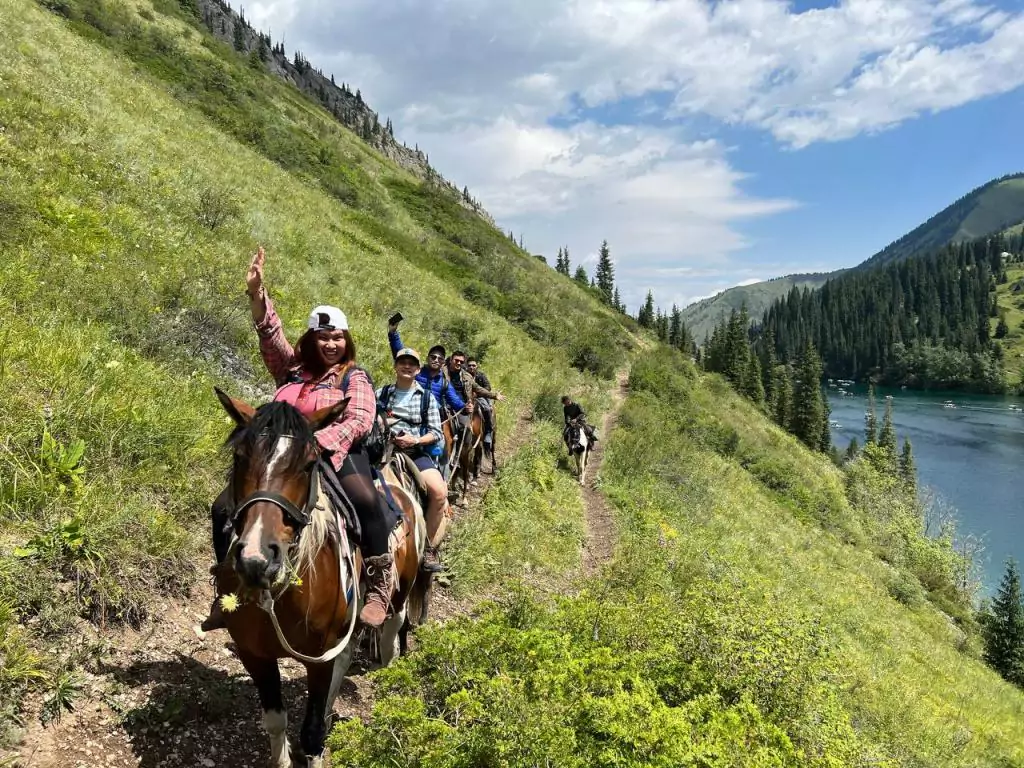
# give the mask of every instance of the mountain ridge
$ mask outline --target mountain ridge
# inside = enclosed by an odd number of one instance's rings
[[[927,220],[863,261],[851,267],[824,273],[810,273],[789,275],[744,286],[734,286],[712,297],[690,305],[682,310],[683,318],[699,343],[728,312],[746,303],[751,322],[760,321],[765,311],[795,285],[814,289],[849,270],[868,269],[925,253],[952,242],[961,242],[1004,231],[1024,221],[1024,173],[1011,173],[991,180],[965,194]]]

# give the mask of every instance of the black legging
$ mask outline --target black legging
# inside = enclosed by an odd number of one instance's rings
[[[375,488],[368,459],[360,448],[348,454],[338,474],[343,489],[352,503],[358,517],[362,529],[361,548],[364,556],[374,556],[388,552],[388,530],[387,523],[390,513],[384,498]]]
[[[349,453],[337,474],[343,489],[352,503],[359,520],[362,531],[360,547],[365,558],[388,552],[388,531],[387,521],[390,516],[386,501],[374,486],[369,461],[359,448]],[[216,499],[211,507],[213,542],[217,562],[223,562],[231,539],[233,502],[230,483]]]

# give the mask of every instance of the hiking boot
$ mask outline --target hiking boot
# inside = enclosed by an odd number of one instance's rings
[[[224,617],[219,597],[216,594],[210,608],[208,617],[200,624],[200,629],[204,632],[208,632],[226,628]]]
[[[421,568],[424,572],[431,573],[441,573],[444,569],[440,561],[438,550],[434,547],[427,546],[424,553],[424,557]]]
[[[369,582],[366,593],[365,602],[359,617],[363,623],[375,629],[380,628],[387,616],[394,587],[392,570],[393,562],[393,557],[390,552],[380,555],[366,558],[366,572]]]
[[[208,632],[226,628],[224,617],[219,597],[216,593],[216,588],[214,596],[209,612],[208,616],[200,625],[200,629],[204,632]],[[211,585],[216,586],[216,574],[221,564],[215,562],[209,569]]]

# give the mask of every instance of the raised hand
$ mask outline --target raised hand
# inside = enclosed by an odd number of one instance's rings
[[[247,292],[251,297],[255,298],[259,297],[263,284],[263,272],[265,257],[264,248],[260,246],[252,260],[247,271],[246,278]]]

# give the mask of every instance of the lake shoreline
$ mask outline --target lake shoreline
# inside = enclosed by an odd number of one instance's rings
[[[1008,556],[1024,564],[1024,500],[1014,491],[1024,462],[1024,399],[1014,395],[989,395],[946,390],[915,390],[876,386],[875,413],[880,424],[888,403],[892,403],[894,427],[901,445],[904,438],[911,440],[921,486],[934,489],[941,513],[955,516],[959,537],[975,537],[984,543],[984,555],[980,564],[983,577],[983,594],[990,594],[999,583]],[[853,439],[864,443],[864,416],[868,405],[866,384],[843,387],[848,393],[840,395],[838,386],[825,388],[831,412],[830,427],[833,443],[842,453]]]

